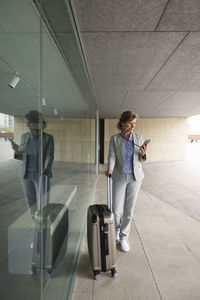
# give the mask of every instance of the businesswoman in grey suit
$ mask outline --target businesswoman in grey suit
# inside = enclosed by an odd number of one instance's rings
[[[45,195],[45,184],[46,186],[46,198],[48,203],[49,192],[50,188],[50,177],[52,177],[52,173],[51,170],[54,157],[54,141],[53,136],[44,132],[43,131],[46,126],[46,122],[41,114],[37,111],[31,110],[25,117],[26,122],[30,132],[25,133],[21,137],[21,145],[18,145],[12,142],[12,146],[15,151],[15,155],[17,155],[22,161],[20,177],[22,184],[23,189],[30,213],[34,221],[34,215],[36,210],[45,206],[44,199],[41,202],[40,195]],[[42,139],[40,133],[40,123],[43,127],[42,134]],[[41,141],[42,143],[42,151],[40,151]],[[40,162],[42,162],[42,167],[40,166]]]
[[[113,211],[115,216],[116,236],[116,241],[121,243],[121,250],[125,252],[129,251],[129,245],[128,240],[133,213],[134,208],[144,175],[141,163],[146,160],[147,145],[143,145],[143,138],[139,135],[133,132],[138,116],[131,111],[126,111],[122,113],[118,123],[118,127],[121,131],[119,134],[113,135],[110,139],[107,170],[106,175],[108,176],[112,174],[113,182]]]

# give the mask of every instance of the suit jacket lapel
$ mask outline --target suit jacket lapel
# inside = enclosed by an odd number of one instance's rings
[[[29,139],[31,133],[30,132],[26,135],[25,140],[24,142],[27,143]]]
[[[136,135],[133,131],[133,141],[135,145],[136,143],[138,145],[138,140]],[[137,160],[136,151],[135,152],[136,147],[138,148],[138,146],[136,146],[134,145],[134,155],[133,164],[135,160],[136,161]]]
[[[23,144],[25,144],[21,147],[24,147],[25,152],[27,152],[28,140],[29,142],[30,135],[31,133],[30,132],[26,134],[24,138]]]
[[[120,151],[122,156],[122,161],[123,159],[124,154],[123,147],[123,138],[120,133],[118,136],[117,143],[118,141],[118,147]]]
[[[134,143],[136,143],[137,145],[138,140],[137,142],[137,137],[135,133],[133,131],[133,139]]]

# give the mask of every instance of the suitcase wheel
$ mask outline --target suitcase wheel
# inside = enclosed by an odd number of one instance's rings
[[[111,269],[111,276],[115,278],[118,278],[119,277],[119,273],[115,270],[117,269]]]
[[[32,275],[30,276],[37,274],[37,267],[35,265],[31,265],[31,269],[29,271],[29,275]]]
[[[102,276],[100,272],[101,271],[94,271],[94,279],[97,280],[101,280]]]
[[[53,275],[51,270],[47,270],[46,273],[48,279],[54,278],[53,277]]]

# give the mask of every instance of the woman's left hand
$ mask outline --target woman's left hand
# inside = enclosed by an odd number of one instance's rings
[[[146,154],[147,150],[147,143],[146,145],[142,145],[140,148],[141,154],[143,156]]]

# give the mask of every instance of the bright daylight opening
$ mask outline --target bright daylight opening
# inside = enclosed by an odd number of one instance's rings
[[[187,155],[187,160],[191,162],[200,162],[200,115],[196,115],[188,118],[188,124],[187,126],[188,130],[188,134]]]
[[[11,147],[11,145],[8,139],[10,138],[13,139],[14,123],[14,117],[1,113],[0,114],[0,161],[10,159],[14,158],[13,157],[13,151]]]

